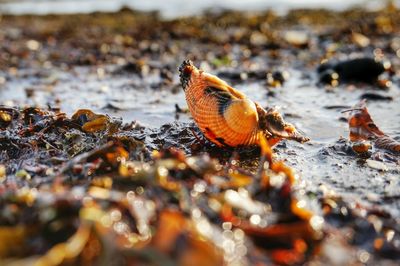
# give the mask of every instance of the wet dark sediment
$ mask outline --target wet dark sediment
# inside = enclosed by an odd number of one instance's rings
[[[0,74],[0,101],[5,107],[0,108],[0,237],[5,245],[0,245],[0,256],[3,263],[37,261],[52,264],[66,263],[87,264],[103,261],[121,265],[129,263],[184,264],[198,260],[200,265],[219,265],[223,262],[244,264],[359,263],[391,265],[399,261],[399,158],[397,154],[372,147],[372,152],[359,154],[350,140],[346,109],[350,109],[361,98],[367,98],[369,112],[380,129],[395,140],[399,135],[399,68],[400,64],[399,11],[390,8],[377,12],[355,10],[338,13],[326,11],[294,11],[282,18],[269,11],[252,16],[234,11],[162,22],[156,13],[143,13],[125,10],[115,14],[56,16],[3,16],[1,21]],[[288,168],[260,166],[260,148],[221,149],[206,140],[190,119],[179,83],[177,67],[185,59],[190,59],[203,69],[218,75],[265,107],[279,106],[285,117],[312,140],[306,145],[283,141],[274,148],[275,161],[281,160],[299,175],[297,183]],[[352,78],[354,67],[337,68],[338,64],[357,58],[369,58],[356,62],[369,71],[367,64],[391,64],[388,68]],[[324,62],[334,65],[319,72],[317,68]],[[321,73],[334,78],[321,83]]]

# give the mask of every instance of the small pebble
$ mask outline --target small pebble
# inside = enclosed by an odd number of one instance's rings
[[[388,169],[387,165],[382,162],[377,161],[375,160],[367,159],[366,161],[368,166],[374,169],[385,171],[389,170]]]

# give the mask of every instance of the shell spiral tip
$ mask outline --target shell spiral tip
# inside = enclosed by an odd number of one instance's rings
[[[190,60],[186,60],[182,62],[183,63],[179,66],[180,80],[181,84],[184,90],[185,90],[188,85],[188,83],[190,79],[192,71],[194,67],[193,62]]]

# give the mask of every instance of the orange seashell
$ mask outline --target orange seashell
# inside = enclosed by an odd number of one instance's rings
[[[365,148],[363,149],[367,152],[370,147],[369,141],[373,142],[375,147],[391,151],[396,153],[400,153],[400,142],[390,137],[380,130],[374,122],[371,117],[367,109],[365,99],[354,106],[352,109],[343,111],[344,112],[350,111],[350,114],[348,120],[350,132],[350,139],[353,143],[353,149],[358,152],[358,150],[364,148],[357,143],[369,142]]]
[[[266,136],[270,145],[273,145],[283,138],[292,139],[302,142],[309,140],[300,135],[292,125],[285,122],[277,111],[273,109],[267,111],[240,92],[231,87],[224,81],[215,76],[206,73],[196,68],[191,61],[188,60],[183,62],[179,69],[181,82],[189,109],[195,121],[207,139],[220,146],[229,146],[233,147],[259,144],[260,138],[260,133]]]

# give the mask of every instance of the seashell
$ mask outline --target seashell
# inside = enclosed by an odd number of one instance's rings
[[[292,139],[302,142],[309,140],[300,135],[293,126],[285,122],[277,111],[273,109],[267,110],[263,109],[260,105],[247,98],[247,96],[231,87],[224,81],[215,76],[206,73],[196,68],[191,61],[188,60],[183,62],[179,69],[181,83],[184,90],[187,103],[193,118],[207,139],[219,146],[229,146],[231,147],[253,145],[259,144],[261,134],[267,137],[269,144],[273,145],[283,138]]]
[[[366,141],[372,141],[376,148],[384,149],[396,153],[400,153],[400,142],[390,137],[380,130],[374,122],[371,117],[367,109],[366,104],[366,100],[362,100],[351,109],[343,111],[344,112],[350,111],[348,121],[350,132],[349,136],[351,142],[356,143]]]

